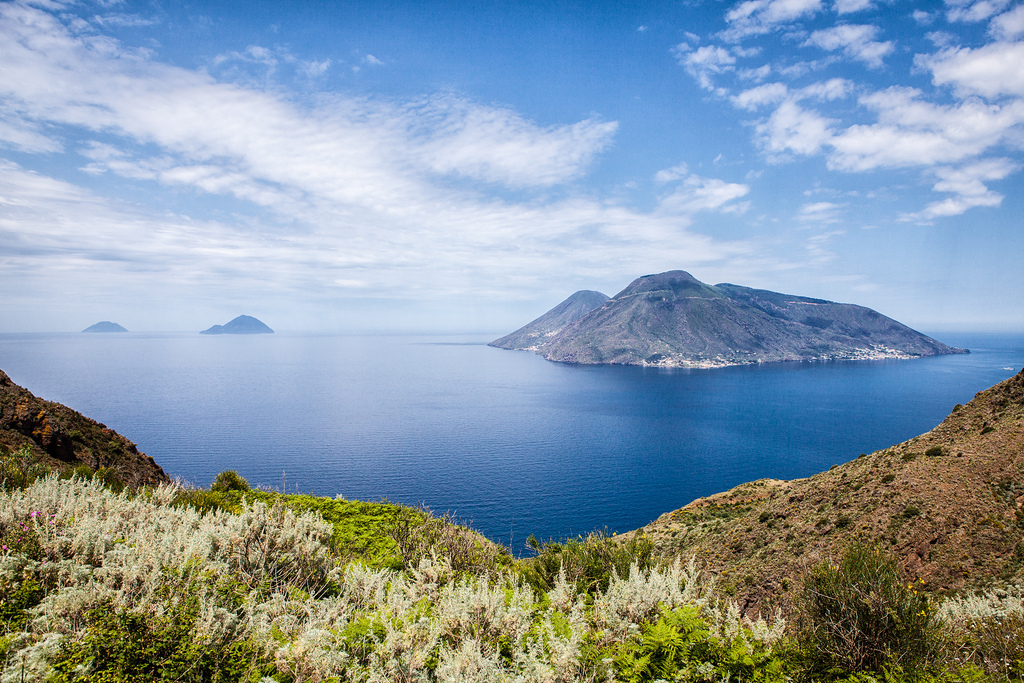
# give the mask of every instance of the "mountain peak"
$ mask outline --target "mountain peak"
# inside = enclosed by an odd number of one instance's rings
[[[638,278],[613,298],[616,299],[651,292],[663,292],[672,298],[691,296],[711,297],[720,296],[711,286],[699,281],[688,272],[681,270],[674,270],[658,274],[646,275]]]

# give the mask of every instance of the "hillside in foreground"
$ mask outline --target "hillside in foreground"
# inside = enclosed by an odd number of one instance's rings
[[[941,424],[922,435],[807,478],[792,481],[760,480],[702,499],[665,514],[641,530],[664,555],[695,556],[700,564],[721,577],[721,585],[749,612],[780,606],[788,608],[801,576],[820,560],[837,557],[845,547],[858,540],[876,544],[897,558],[906,577],[926,580],[929,590],[946,592],[1019,581],[1024,578],[1024,379],[1023,371],[955,408]]]

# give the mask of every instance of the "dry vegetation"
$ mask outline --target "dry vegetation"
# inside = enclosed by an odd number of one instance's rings
[[[721,586],[751,612],[778,606],[788,610],[798,578],[819,561],[837,556],[854,541],[867,539],[896,557],[907,580],[923,580],[930,591],[947,592],[1018,582],[1024,569],[1024,511],[1024,372],[978,395],[968,405],[955,407],[946,420],[930,432],[898,445],[859,458],[806,479],[792,481],[762,480],[742,485],[730,491],[693,502],[683,508],[665,514],[642,530],[664,555],[695,555],[708,570],[721,576]]]

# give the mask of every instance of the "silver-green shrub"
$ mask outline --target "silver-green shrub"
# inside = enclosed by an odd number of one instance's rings
[[[692,562],[644,571],[634,566],[626,577],[612,576],[606,591],[591,596],[578,594],[562,572],[546,594],[538,594],[513,573],[471,574],[455,570],[447,560],[425,555],[411,571],[399,572],[340,561],[330,550],[331,525],[315,514],[295,514],[282,505],[244,504],[240,514],[173,506],[176,490],[166,486],[131,497],[113,493],[94,481],[49,477],[23,489],[0,493],[0,526],[31,530],[31,544],[0,554],[0,580],[13,587],[30,576],[46,587],[45,597],[30,609],[24,632],[10,635],[2,681],[41,680],[61,676],[69,647],[85,638],[98,614],[136,614],[155,625],[181,622],[195,656],[242,644],[254,661],[247,675],[256,682],[269,670],[282,681],[603,681],[613,675],[613,650],[669,611],[686,606],[695,608],[711,634],[725,643],[755,641],[763,650],[777,643],[785,626],[779,617],[771,623],[745,620],[733,604],[720,599]],[[198,601],[186,621],[173,621]],[[715,675],[705,664],[692,669]]]

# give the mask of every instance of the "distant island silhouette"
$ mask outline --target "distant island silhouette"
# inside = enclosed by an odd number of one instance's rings
[[[258,319],[247,315],[241,315],[223,325],[215,325],[207,329],[199,333],[212,335],[223,334],[271,334],[275,331]]]
[[[102,321],[94,324],[81,331],[84,333],[121,333],[128,332],[128,330],[119,324],[108,321]]]

